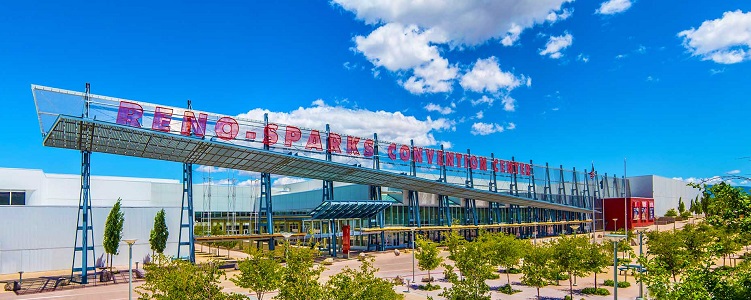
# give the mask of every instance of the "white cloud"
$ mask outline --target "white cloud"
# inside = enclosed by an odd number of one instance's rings
[[[683,46],[694,56],[698,56],[705,60],[710,60],[722,64],[732,64],[741,62],[751,58],[751,12],[744,13],[740,10],[724,12],[722,18],[704,21],[698,29],[693,28],[679,32],[678,36],[683,38]]]
[[[516,100],[508,96],[502,99],[502,104],[505,106],[503,107],[505,111],[511,112],[515,111],[515,108]]]
[[[443,145],[444,147],[444,149],[449,149],[453,147],[453,144],[449,141],[439,141],[438,140],[437,145]]]
[[[490,40],[500,40],[503,45],[510,46],[514,44],[525,29],[547,22],[559,21],[571,16],[572,10],[562,8],[562,4],[573,0],[541,0],[537,1],[521,0],[495,1],[473,0],[460,1],[448,0],[404,1],[377,0],[373,1],[333,0],[345,10],[355,13],[356,17],[366,23],[379,26],[367,36],[358,36],[354,38],[356,51],[363,54],[374,66],[384,68],[397,74],[398,82],[408,91],[415,94],[450,92],[453,84],[462,70],[454,63],[441,56],[441,50],[447,48],[461,51],[467,46],[479,45]]]
[[[275,186],[279,186],[308,181],[309,179],[293,177],[281,177],[273,181],[272,185]]]
[[[577,56],[577,60],[580,61],[585,62],[583,63],[588,63],[590,59],[589,56],[590,55],[585,55],[582,53]]]
[[[650,75],[646,79],[646,81],[651,82],[659,82],[660,80],[659,78],[655,77],[654,77]]]
[[[239,186],[260,186],[260,180],[258,179],[248,179],[243,181],[242,181],[237,184]]]
[[[558,59],[564,55],[560,52],[573,44],[573,39],[572,34],[567,33],[561,36],[551,36],[547,43],[545,48],[538,53],[541,55],[547,55],[551,58]]]
[[[596,11],[597,14],[607,15],[611,15],[623,12],[627,10],[632,6],[632,2],[629,0],[609,0],[602,3],[600,7]]]
[[[489,123],[477,122],[479,123],[474,123],[471,128],[471,134],[474,135],[487,135],[499,132],[503,132],[504,131],[504,127],[496,123]]]
[[[551,11],[546,17],[546,21],[550,22],[551,24],[556,22],[565,20],[572,16],[574,10],[572,9],[564,9],[560,12]]]
[[[431,29],[442,32],[453,45],[477,45],[491,39],[497,39],[503,36],[515,26],[525,29],[544,22],[551,11],[565,13],[561,5],[572,0],[511,0],[501,1],[467,0],[462,1],[448,0],[406,1],[377,0],[371,1],[347,0],[333,0],[345,9],[354,12],[357,18],[363,20],[368,24],[384,24],[391,23],[414,24],[422,28]]]
[[[624,59],[629,56],[626,54],[619,54],[614,57],[617,59]]]
[[[736,175],[741,173],[741,171],[736,169],[737,170],[732,170],[725,173],[732,175]]]
[[[711,176],[713,177],[703,178],[692,177],[686,178],[678,177],[674,177],[671,179],[682,181],[689,183],[702,183],[711,185],[716,184],[723,182],[730,184],[734,182],[730,179],[724,179],[720,176]]]
[[[482,97],[476,100],[471,100],[472,107],[480,104],[486,103],[489,105],[487,106],[492,106],[495,100],[494,98],[488,97],[485,95],[482,96]]]
[[[483,119],[484,115],[484,112],[482,111],[478,111],[475,116],[476,119]]]
[[[443,115],[445,115],[453,113],[455,111],[450,107],[444,107],[437,104],[432,103],[428,103],[424,108],[426,111],[431,112],[437,112]]]
[[[372,111],[364,109],[355,109],[338,106],[330,106],[321,101],[319,106],[301,108],[288,112],[274,112],[257,108],[237,117],[254,120],[262,120],[264,113],[269,113],[269,122],[298,126],[303,128],[324,129],[326,124],[330,124],[332,131],[342,134],[363,137],[370,137],[374,132],[379,134],[379,140],[408,144],[410,139],[414,139],[415,144],[422,146],[430,146],[438,144],[434,134],[441,131],[454,130],[455,122],[446,118],[433,119],[428,117],[422,121],[413,116],[405,116],[402,112]]]
[[[203,165],[199,165],[195,170],[202,173],[207,173],[211,172],[212,173],[223,172],[227,170],[226,168],[216,167]]]
[[[512,130],[516,128],[516,127],[515,123],[511,122],[507,124],[506,127],[507,130]]]
[[[711,75],[715,75],[720,74],[725,72],[725,68],[720,69],[716,69],[712,68],[713,69],[709,69],[711,70],[709,71]]]
[[[518,77],[509,72],[505,72],[501,70],[496,57],[492,56],[486,59],[478,59],[470,71],[463,75],[461,79],[460,84],[464,89],[476,92],[485,92],[496,93],[500,91],[509,92],[524,83],[531,84],[531,80],[527,80],[526,76],[522,75]]]

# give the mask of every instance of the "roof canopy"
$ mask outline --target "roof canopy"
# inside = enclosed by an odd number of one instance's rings
[[[389,201],[366,200],[360,201],[340,201],[331,200],[323,202],[311,212],[312,219],[346,219],[367,218],[371,217],[390,206],[393,202]]]

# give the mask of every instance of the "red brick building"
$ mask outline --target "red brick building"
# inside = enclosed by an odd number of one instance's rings
[[[654,198],[629,197],[625,198],[620,198],[609,198],[603,199],[604,208],[603,213],[605,225],[605,230],[610,231],[621,229],[627,224],[629,230],[636,228],[654,224],[655,217],[654,210]],[[628,221],[624,223],[624,209],[626,212]],[[617,218],[615,224],[612,220]]]

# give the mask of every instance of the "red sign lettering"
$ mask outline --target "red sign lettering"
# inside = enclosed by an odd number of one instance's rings
[[[401,160],[405,161],[405,162],[410,160],[410,150],[408,146],[406,145],[402,145],[400,148],[399,152],[400,158]]]
[[[277,132],[278,128],[278,125],[274,124],[268,124],[264,129],[264,136],[263,143],[270,146],[276,144],[278,141],[278,136]]]
[[[323,150],[320,134],[318,130],[311,130],[308,140],[305,147],[306,150],[315,149],[319,151]]]
[[[140,128],[141,124],[140,120],[143,115],[143,110],[142,106],[136,103],[129,102],[125,101],[121,101],[119,106],[118,111],[116,122],[118,124],[130,126]]]
[[[358,155],[360,155],[358,148],[359,141],[360,139],[359,137],[347,136],[347,154],[360,156]]]
[[[160,107],[157,106],[155,109],[153,121],[152,125],[152,129],[165,132],[170,132],[170,124],[173,111],[174,110],[170,108]]]
[[[414,161],[417,163],[422,163],[423,161],[422,152],[422,148],[417,147],[413,147],[412,153],[413,157],[413,161]]]
[[[396,149],[396,145],[395,143],[391,143],[388,148],[387,150],[389,158],[392,160],[395,160],[396,158],[396,152],[395,154]]]
[[[215,129],[216,135],[220,138],[224,140],[230,140],[234,139],[237,135],[239,131],[239,127],[238,123],[234,118],[228,117],[222,117],[216,122]]]
[[[190,136],[192,132],[195,136],[200,137],[204,137],[208,115],[204,113],[200,113],[198,120],[192,111],[185,111],[184,114],[181,132],[181,134],[186,136]]]
[[[329,140],[328,147],[328,151],[337,153],[341,153],[342,152],[340,148],[341,142],[341,136],[338,134],[334,133],[330,133],[328,137],[328,142]]]
[[[296,127],[292,126],[286,126],[284,146],[288,147],[292,147],[293,142],[296,142],[300,140],[302,136],[300,129]]]
[[[426,148],[425,151],[426,156],[427,160],[427,164],[433,164],[433,160],[434,150],[432,149]]]
[[[374,141],[371,139],[366,139],[366,141],[364,143],[364,156],[367,157],[372,157],[374,154]]]

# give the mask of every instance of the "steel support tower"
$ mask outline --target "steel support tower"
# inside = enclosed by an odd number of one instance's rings
[[[270,235],[268,242],[269,250],[275,250],[275,241],[273,237],[274,232],[272,199],[271,194],[271,173],[261,173],[260,184],[259,215],[261,215],[259,219],[261,220],[259,226],[256,227],[256,233],[261,234],[261,227],[266,226],[266,233]],[[267,112],[264,116],[264,125],[263,150],[270,150],[268,138],[269,137],[268,126],[268,115]]]
[[[452,219],[450,207],[449,197],[446,195],[438,195],[439,209],[439,226],[452,226]],[[447,175],[445,163],[445,157],[444,146],[441,144],[440,157],[438,158],[440,167],[440,175],[439,182],[447,183]]]
[[[489,206],[490,210],[488,216],[489,214],[489,224],[501,224],[501,204],[496,202],[489,202]],[[495,162],[494,153],[491,153],[491,163],[493,166],[491,169],[491,175],[488,187],[490,191],[496,193],[498,192],[497,183],[497,173],[495,165],[493,162]]]
[[[192,164],[188,163],[183,163],[183,176],[182,181],[183,185],[182,202],[182,206],[180,219],[179,240],[177,258],[189,260],[191,263],[195,263],[195,249],[194,226],[194,216],[192,174]],[[186,254],[182,251],[184,247],[187,247],[187,256],[182,256]]]
[[[372,245],[376,247],[377,251],[383,251],[385,247],[385,231],[380,231],[380,239],[375,235],[369,235],[368,244],[369,242],[368,249],[370,249]],[[377,227],[382,228],[385,226],[385,218],[384,211],[381,211],[369,220],[371,228]],[[374,138],[373,169],[380,170],[380,163],[378,141],[378,137],[376,133],[374,133]],[[382,201],[382,187],[371,185],[369,191],[370,200]]]
[[[464,199],[464,225],[472,225],[477,226],[478,224],[477,212],[475,199]],[[467,151],[467,157],[464,162],[466,173],[465,187],[470,188],[474,188],[473,174],[470,160],[471,154],[469,148]],[[476,229],[476,236],[479,231],[480,230]]]
[[[413,190],[408,190],[408,197],[409,227],[421,227],[421,221],[418,192]],[[411,160],[410,167],[410,176],[417,176],[415,160],[414,154],[415,150],[414,144],[413,140],[410,140],[410,156]]]
[[[329,222],[329,228],[331,236],[330,241],[330,247],[329,251],[333,257],[337,257],[337,232],[336,234],[337,227],[336,220],[332,219]],[[322,201],[334,200],[334,192],[333,181],[323,180]],[[325,157],[327,161],[332,161],[332,156],[330,144],[331,142],[330,125],[326,123],[326,135],[327,133],[326,146]]]
[[[80,272],[81,276],[79,283],[84,284],[88,284],[88,271],[95,270],[95,257],[92,211],[91,206],[90,183],[90,169],[91,151],[82,149],[81,154],[82,159],[81,166],[81,186],[77,218],[77,222],[73,260],[72,264],[71,279],[73,281],[75,273]],[[89,117],[90,98],[90,84],[86,82],[86,93],[84,97],[85,105],[82,115],[84,119]],[[81,139],[94,137],[90,132],[84,133],[83,126],[79,126]],[[80,265],[76,267],[76,257],[80,257]]]
[[[178,245],[177,257],[181,259],[185,259],[195,264],[195,248],[194,225],[193,186],[193,172],[191,163],[183,163],[182,178],[182,184],[183,190],[182,195],[182,199]],[[183,256],[183,248],[187,246],[187,256]],[[187,107],[190,111],[192,108],[191,101],[189,99]],[[187,236],[183,232],[187,230]]]

